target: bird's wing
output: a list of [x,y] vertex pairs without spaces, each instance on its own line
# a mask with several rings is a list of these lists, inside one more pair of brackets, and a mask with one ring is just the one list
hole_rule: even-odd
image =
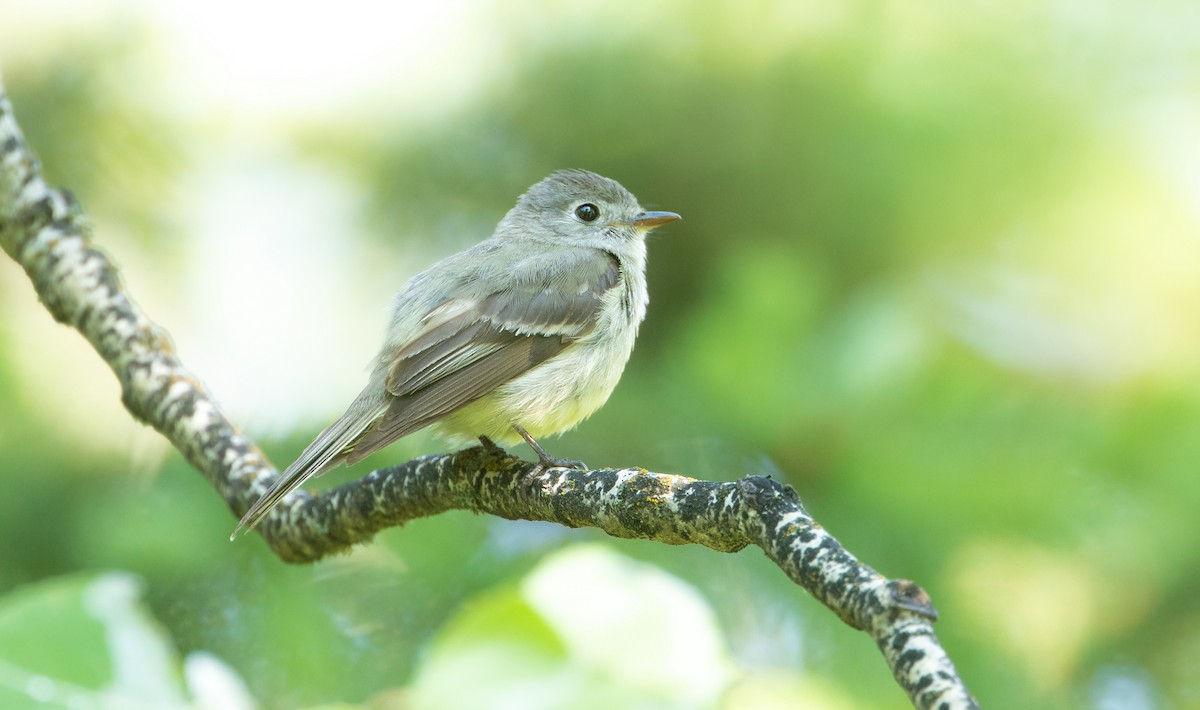
[[398,439],[448,415],[551,358],[596,327],[603,295],[620,282],[620,263],[610,253],[588,250],[567,263],[531,259],[514,267],[510,287],[475,298],[454,297],[442,301],[424,316],[424,328],[390,359],[385,386],[393,398],[386,413],[355,442],[345,458],[349,465]]

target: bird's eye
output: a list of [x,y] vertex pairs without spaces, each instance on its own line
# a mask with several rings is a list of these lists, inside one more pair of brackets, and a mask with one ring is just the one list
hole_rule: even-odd
[[598,208],[593,204],[589,203],[585,203],[580,205],[575,209],[575,213],[578,218],[585,222],[591,222],[597,219],[600,213]]

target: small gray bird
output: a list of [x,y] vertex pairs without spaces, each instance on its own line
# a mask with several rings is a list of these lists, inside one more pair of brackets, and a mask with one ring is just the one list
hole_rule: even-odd
[[524,439],[536,450],[543,465],[559,463],[538,446],[535,438],[568,430],[598,409],[610,396],[629,357],[649,300],[645,280],[646,234],[655,227],[681,217],[673,212],[644,211],[633,196],[617,182],[590,172],[569,169],[555,173],[530,188],[500,222],[491,238],[441,261],[412,279],[395,297],[386,338],[366,386],[341,417],[322,432],[243,517],[234,533],[257,524],[283,497],[309,479],[339,465],[355,463],[404,436],[430,425],[456,444],[484,436],[505,444]]

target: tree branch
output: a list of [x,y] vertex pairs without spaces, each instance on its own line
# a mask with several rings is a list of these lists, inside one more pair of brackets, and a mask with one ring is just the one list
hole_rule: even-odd
[[[729,553],[757,544],[784,572],[848,624],[873,636],[899,684],[918,708],[978,708],[931,628],[936,613],[924,591],[912,582],[887,579],[859,561],[809,516],[792,487],[758,476],[731,483],[717,483],[635,469],[583,471],[554,468],[531,476],[533,466],[485,442],[484,446],[414,460],[317,495],[300,490],[287,497],[258,528],[274,552],[286,562],[311,562],[369,539],[380,530],[451,509],[465,509],[507,518],[549,521],[572,527],[594,526],[615,537],[648,539],[670,544],[695,543]],[[237,518],[268,488],[277,473],[259,449],[234,427],[202,384],[177,360],[167,333],[150,321],[127,293],[112,262],[90,243],[89,229],[71,193],[49,188],[15,121],[10,102],[0,86],[0,245],[28,274],[43,304],[57,320],[78,330],[110,366],[121,384],[123,404],[135,418],[161,432],[214,487]]]

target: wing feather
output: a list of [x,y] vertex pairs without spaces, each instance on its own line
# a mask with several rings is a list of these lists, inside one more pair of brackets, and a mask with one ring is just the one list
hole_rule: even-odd
[[363,434],[346,457],[346,464],[353,464],[398,439],[424,427],[476,400],[560,352],[569,345],[561,337],[521,336],[510,334],[511,342],[473,364],[453,372],[411,395],[392,398],[387,412],[379,419],[374,427]]
[[429,326],[391,356],[385,385],[388,392],[399,397],[411,395],[459,370],[480,365],[500,350],[516,346],[521,337],[563,338],[570,343],[594,330],[603,294],[619,283],[620,265],[614,256],[605,252],[592,252],[591,259],[568,265],[567,272],[575,275],[576,285],[555,283],[562,276],[544,270],[533,278],[518,281],[519,286],[489,294],[473,302],[461,298],[449,299],[430,309]]

